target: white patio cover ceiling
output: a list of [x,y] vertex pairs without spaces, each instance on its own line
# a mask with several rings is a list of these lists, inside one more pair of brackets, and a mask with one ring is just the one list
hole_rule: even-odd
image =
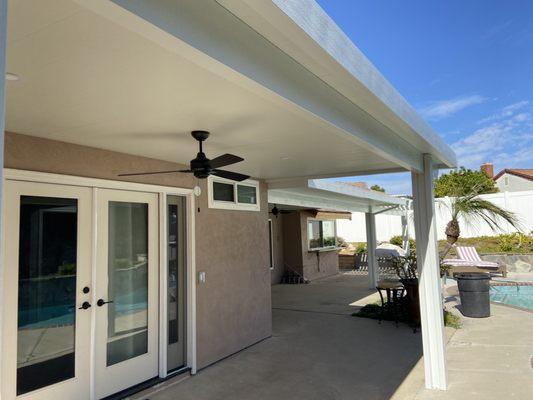
[[286,206],[289,208],[304,208],[323,209],[335,211],[365,212],[380,213],[378,212],[392,213],[400,215],[405,213],[405,209],[408,205],[408,200],[404,198],[390,196],[384,193],[352,186],[344,183],[324,181],[325,180],[309,180],[305,181],[300,181],[286,182],[282,185],[269,185],[268,194],[268,203],[276,205],[282,209]]
[[[197,146],[188,133],[195,129],[211,130],[212,135],[206,145],[208,158],[228,151],[246,159],[233,170],[261,179],[318,178],[422,169],[422,154],[430,153],[437,165],[454,166],[455,155],[422,120],[314,2],[306,0],[286,2],[259,1],[135,0],[58,0],[51,2],[36,0],[9,0],[7,70],[20,76],[20,80],[6,84],[6,130],[14,132],[186,164],[196,154]],[[348,56],[339,59],[339,52]]]

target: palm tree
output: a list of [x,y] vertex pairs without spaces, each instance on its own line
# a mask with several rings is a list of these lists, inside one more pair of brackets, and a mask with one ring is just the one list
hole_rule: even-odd
[[499,223],[503,221],[508,223],[519,231],[521,230],[517,216],[513,213],[502,208],[489,201],[479,197],[478,187],[474,186],[473,188],[465,193],[460,190],[457,191],[458,195],[451,197],[449,206],[451,213],[451,218],[446,227],[447,244],[440,256],[443,260],[451,248],[457,241],[460,236],[460,230],[459,219],[460,217],[467,223],[485,222],[494,231],[500,230]]

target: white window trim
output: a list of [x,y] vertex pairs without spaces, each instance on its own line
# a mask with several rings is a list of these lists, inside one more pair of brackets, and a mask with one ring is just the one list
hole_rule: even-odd
[[[306,224],[307,224],[306,228],[307,236],[306,238],[308,251],[312,252],[321,251],[334,250],[339,248],[339,246],[337,246],[337,237],[338,239],[337,230],[337,220],[333,219],[325,219],[311,218],[307,218]],[[334,225],[334,227],[335,245],[331,246],[316,247],[312,248],[309,245],[310,240],[309,239],[309,222],[313,222],[311,221],[317,221],[321,222],[328,221],[333,221]]]
[[[208,176],[208,207],[216,209],[238,210],[247,211],[260,211],[260,186],[259,181],[249,179],[241,182],[238,182],[231,180],[213,176]],[[218,182],[233,185],[234,197],[234,202],[215,200],[214,197],[213,182]],[[257,204],[238,203],[237,185],[256,187],[256,192]]]
[[274,237],[274,225],[273,221],[270,217],[268,220],[268,224],[270,239],[271,246],[270,250],[271,264],[269,268],[270,270],[274,270],[275,268],[275,264]]

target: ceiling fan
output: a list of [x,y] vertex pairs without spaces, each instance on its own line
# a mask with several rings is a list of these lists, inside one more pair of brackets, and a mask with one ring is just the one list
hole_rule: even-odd
[[182,173],[192,173],[197,179],[204,179],[211,175],[212,175],[240,182],[249,178],[251,176],[219,169],[219,168],[237,163],[245,160],[238,156],[230,154],[224,154],[213,159],[208,159],[203,151],[202,143],[209,137],[210,133],[207,131],[199,130],[191,131],[191,135],[199,142],[199,151],[194,159],[190,161],[190,169],[184,170],[173,170],[163,171],[143,172],[118,174],[120,176],[152,175],[156,174],[173,173],[177,172]]

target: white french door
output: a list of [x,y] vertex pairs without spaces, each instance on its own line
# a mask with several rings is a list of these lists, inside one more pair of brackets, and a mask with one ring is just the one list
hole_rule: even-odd
[[2,400],[21,399],[42,400],[103,398],[158,375],[158,294],[159,236],[158,194],[6,180],[4,210],[4,275],[1,395]]
[[5,182],[4,222],[4,275],[2,359],[2,400],[9,400],[18,397],[29,400],[68,399],[90,399],[90,363],[91,297],[91,241],[92,233],[91,212],[92,192],[90,188],[12,181]]
[[95,336],[95,388],[96,398],[104,397],[154,377],[158,374],[158,196],[154,194],[117,190],[97,189],[97,238],[95,309],[96,313]]

